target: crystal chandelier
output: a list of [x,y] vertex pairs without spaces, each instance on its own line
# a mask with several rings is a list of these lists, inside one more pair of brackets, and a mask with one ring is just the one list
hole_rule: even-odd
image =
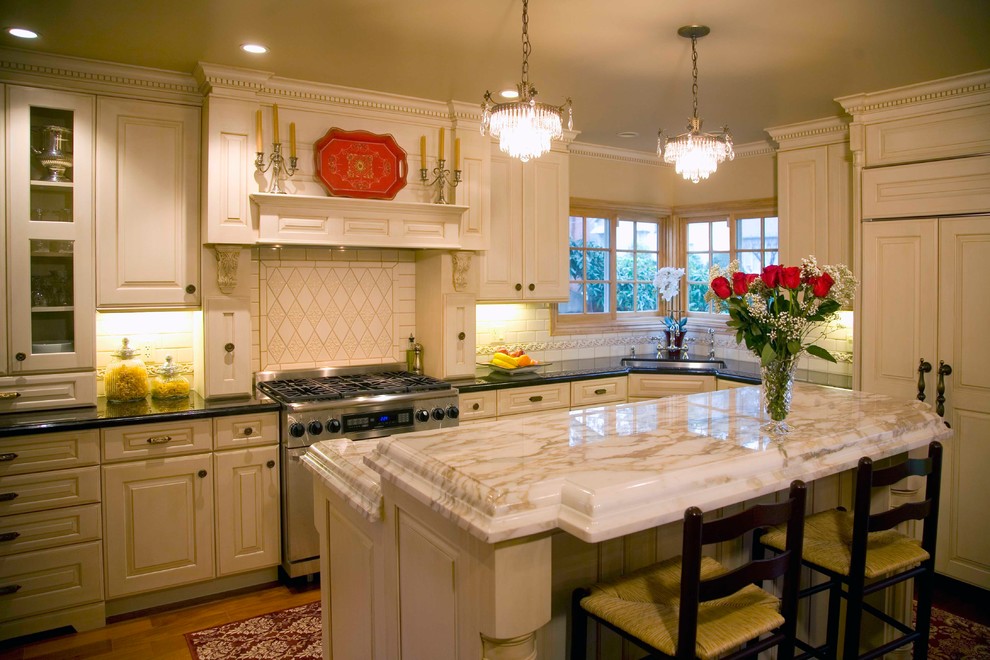
[[489,134],[499,139],[499,150],[525,163],[532,158],[537,158],[550,151],[551,141],[562,137],[563,113],[567,111],[567,127],[569,131],[573,128],[571,99],[567,98],[562,106],[554,106],[536,101],[537,91],[528,79],[528,59],[531,49],[528,33],[528,0],[523,0],[522,35],[523,50],[522,81],[517,84],[518,100],[494,104],[490,90],[486,91],[482,105],[483,115],[481,126],[481,135]]
[[688,126],[688,131],[669,139],[661,128],[658,134],[658,155],[667,163],[675,165],[676,172],[695,183],[708,178],[726,158],[733,161],[734,155],[732,138],[725,125],[720,133],[706,133],[701,130],[702,121],[698,116],[698,76],[696,43],[698,39],[708,34],[711,30],[707,26],[693,25],[679,28],[678,35],[692,40],[693,115]]

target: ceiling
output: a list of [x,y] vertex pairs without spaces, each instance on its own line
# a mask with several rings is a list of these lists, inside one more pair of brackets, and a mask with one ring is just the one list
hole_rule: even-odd
[[[530,76],[544,102],[560,105],[568,95],[573,99],[575,128],[581,142],[653,152],[658,127],[673,135],[683,131],[691,112],[691,42],[676,35],[679,26],[695,23],[709,25],[712,33],[699,41],[699,114],[711,131],[727,123],[738,145],[766,139],[765,128],[841,114],[834,97],[885,89],[990,68],[990,0],[532,0],[529,8]],[[1,33],[0,45],[187,72],[199,61],[271,71],[279,76],[382,91],[430,99],[481,102],[484,91],[512,88],[521,76],[521,0],[171,0],[167,2],[121,2],[117,0],[5,0],[0,7],[0,25],[29,27],[42,35],[31,43]],[[271,49],[267,55],[248,55],[238,49],[245,42],[263,43]],[[624,130],[640,133],[635,139],[617,137]]]

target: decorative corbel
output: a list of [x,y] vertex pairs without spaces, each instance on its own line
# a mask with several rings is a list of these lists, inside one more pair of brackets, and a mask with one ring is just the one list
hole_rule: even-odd
[[451,251],[453,270],[453,284],[455,291],[460,292],[464,291],[468,285],[468,274],[470,270],[473,252],[469,251]]
[[237,275],[239,256],[242,246],[238,245],[213,245],[217,262],[217,283],[221,292],[227,294],[231,293],[236,289],[237,283]]

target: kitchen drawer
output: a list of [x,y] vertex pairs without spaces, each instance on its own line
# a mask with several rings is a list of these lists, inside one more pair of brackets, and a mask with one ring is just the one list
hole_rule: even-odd
[[567,408],[570,404],[570,383],[562,383],[505,389],[497,391],[497,412],[498,416],[517,414],[559,408]]
[[101,526],[100,504],[86,505],[0,517],[0,556],[6,556],[22,552],[97,540],[101,538]]
[[13,475],[0,478],[0,515],[9,515],[99,502],[101,489],[99,466],[88,467],[20,475]]
[[0,565],[0,619],[6,621],[103,600],[102,552],[100,540],[86,543],[19,554],[4,558]]
[[724,390],[751,386],[755,384],[749,383],[717,378],[716,381],[716,390]]
[[99,464],[100,456],[98,429],[13,437],[0,440],[0,477],[10,475]]
[[570,387],[570,404],[571,408],[577,408],[621,402],[625,402],[627,397],[627,376],[606,378],[571,382]]
[[220,417],[214,418],[214,443],[215,449],[229,449],[257,445],[276,444],[278,440],[278,413],[272,412],[265,413]]
[[656,398],[675,395],[682,395],[713,391],[716,389],[716,377],[707,375],[634,374],[629,374],[628,395],[630,399]]
[[85,372],[2,377],[0,381],[0,413],[71,407],[96,406],[96,374],[92,371]]
[[459,395],[459,401],[458,405],[460,412],[460,422],[494,417],[497,411],[496,404],[497,400],[496,391],[486,391],[482,392],[475,392]]
[[212,419],[197,419],[188,421],[157,424],[147,424],[102,429],[103,461],[110,462],[169,456],[212,451]]

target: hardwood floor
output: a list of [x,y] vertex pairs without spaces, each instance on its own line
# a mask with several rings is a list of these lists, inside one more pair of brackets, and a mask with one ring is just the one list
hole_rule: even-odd
[[0,643],[0,660],[26,660],[30,659],[65,660],[72,658],[110,658],[122,660],[187,660],[190,656],[184,634],[202,629],[316,601],[320,598],[319,582],[308,583],[277,584],[197,604],[120,618],[99,629],[86,632],[36,635]]

